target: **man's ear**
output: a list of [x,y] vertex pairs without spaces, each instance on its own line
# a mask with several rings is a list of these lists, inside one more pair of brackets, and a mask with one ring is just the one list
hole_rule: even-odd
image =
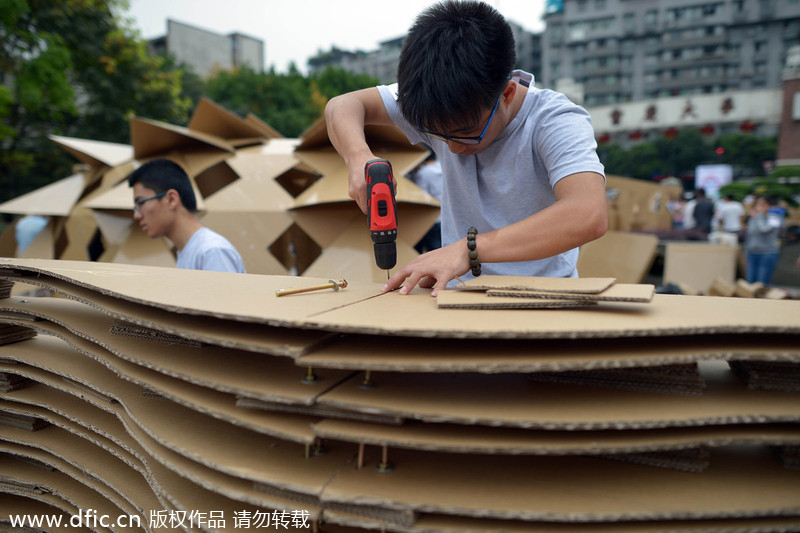
[[168,207],[173,210],[177,209],[178,207],[182,206],[182,202],[179,193],[174,189],[170,189],[166,192],[165,199],[167,202]]
[[513,101],[516,93],[517,88],[517,84],[513,81],[509,80],[503,92],[503,99],[506,105],[510,105]]

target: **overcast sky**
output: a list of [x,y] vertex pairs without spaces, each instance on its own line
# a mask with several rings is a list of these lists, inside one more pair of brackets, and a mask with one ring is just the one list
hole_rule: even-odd
[[[221,34],[237,32],[263,40],[265,44],[267,68],[274,65],[278,72],[286,72],[292,60],[302,72],[306,72],[306,60],[320,51],[326,51],[335,46],[341,49],[371,51],[378,48],[380,42],[405,35],[417,14],[435,1],[429,0],[402,0],[395,2],[380,0],[130,0],[130,8],[127,14],[146,39],[166,35],[167,18]],[[544,26],[542,19],[545,0],[486,0],[506,17],[530,31],[541,31]]]

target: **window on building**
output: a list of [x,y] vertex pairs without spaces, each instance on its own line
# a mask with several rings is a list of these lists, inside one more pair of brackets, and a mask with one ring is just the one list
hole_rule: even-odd
[[658,10],[648,10],[645,14],[644,21],[646,26],[651,28],[656,26],[658,22]]
[[629,32],[635,31],[635,24],[636,22],[634,13],[625,13],[623,19],[623,27],[624,31]]

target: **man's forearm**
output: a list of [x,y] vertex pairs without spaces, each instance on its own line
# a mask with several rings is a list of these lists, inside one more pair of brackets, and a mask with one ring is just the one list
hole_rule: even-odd
[[607,229],[608,222],[605,189],[601,175],[594,178],[584,176],[578,178],[569,192],[549,207],[521,221],[477,236],[477,248],[480,261],[489,263],[533,260],[554,256],[587,243],[604,235]]

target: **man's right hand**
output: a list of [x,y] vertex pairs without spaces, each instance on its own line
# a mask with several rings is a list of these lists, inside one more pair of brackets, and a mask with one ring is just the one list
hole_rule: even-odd
[[348,194],[357,204],[363,213],[367,215],[367,202],[368,204],[365,171],[365,166],[368,161],[377,158],[371,154],[363,159],[359,158],[348,165]]
[[374,87],[340,95],[331,99],[326,106],[325,115],[329,137],[334,147],[344,160],[348,168],[348,195],[354,199],[363,213],[367,213],[366,185],[364,171],[366,162],[376,158],[366,142],[364,131],[365,125],[393,125],[384,106],[377,88]]

